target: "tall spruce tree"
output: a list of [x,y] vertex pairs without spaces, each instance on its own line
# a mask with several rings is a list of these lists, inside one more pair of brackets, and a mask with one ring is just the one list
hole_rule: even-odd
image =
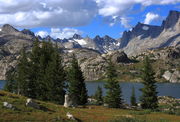
[[144,88],[140,89],[142,92],[142,96],[140,98],[141,103],[141,107],[144,109],[156,109],[158,107],[158,103],[157,94],[156,87],[155,83],[156,83],[154,75],[155,75],[155,74],[150,63],[150,61],[148,57],[145,57],[144,64],[144,66],[142,70],[142,77]]
[[49,63],[52,62],[53,59],[52,58],[54,57],[50,56],[54,53],[54,49],[51,42],[42,42],[42,47],[41,45],[40,54],[41,52],[39,59],[40,57],[39,61],[39,65],[40,67],[39,72],[39,76],[37,80],[38,86],[39,84],[38,93],[38,99],[44,100],[48,100],[50,98],[48,98],[50,95],[50,91],[49,93],[50,87],[50,83],[49,83],[50,81],[46,79],[47,70],[48,66]]
[[33,98],[39,99],[38,98],[39,94],[38,91],[40,90],[37,90],[41,88],[40,87],[37,81],[38,81],[38,80],[40,76],[39,71],[40,67],[39,63],[40,65],[40,58],[41,52],[40,43],[38,39],[34,41],[33,44],[32,51],[30,55],[29,70],[29,75],[28,80],[29,78],[28,91],[28,97]]
[[97,101],[96,103],[99,105],[102,105],[103,103],[103,98],[102,93],[103,95],[102,88],[99,86],[98,86],[96,91],[94,97]]
[[64,68],[62,64],[62,59],[60,55],[59,54],[58,48],[56,43],[56,46],[54,50],[54,51],[51,56],[52,60],[53,61],[49,62],[47,69],[46,68],[45,82],[50,83],[48,84],[49,98],[47,98],[51,101],[61,104],[65,103],[64,102],[65,90],[64,91],[65,85],[65,79],[66,81],[65,76],[66,76],[65,73]]
[[23,95],[27,96],[28,94],[27,90],[28,88],[29,81],[28,80],[28,71],[29,73],[28,64],[29,66],[28,62],[27,57],[25,50],[25,48],[23,48],[21,52],[21,54],[18,60],[17,71],[16,70],[17,74],[15,79],[16,81],[17,89],[17,93]]
[[6,83],[4,87],[4,90],[9,92],[13,92],[11,93],[16,92],[16,82],[15,77],[16,75],[15,68],[13,68],[9,69],[6,73]]
[[[37,40],[33,42],[32,53],[31,51],[29,57],[26,56],[25,50],[22,51],[16,69],[10,70],[7,74],[7,78],[8,80],[6,84],[4,89],[8,91],[13,92],[19,93],[28,97],[37,99],[41,100],[45,100],[52,101],[57,103],[62,104],[64,103],[65,87],[65,75],[64,68],[62,65],[62,60],[58,50],[57,43],[55,48],[51,42],[39,42],[37,38]],[[80,87],[80,91],[79,96],[82,105],[85,100],[85,95],[83,94],[86,90],[86,88],[84,87]],[[78,85],[82,86],[83,83],[81,79]]]
[[76,58],[75,59],[75,55],[73,55],[73,58],[71,63],[71,67],[69,68],[68,75],[68,83],[69,81],[68,90],[69,94],[72,98],[74,102],[78,105],[85,105],[87,102],[88,95],[87,94],[86,83],[85,85],[83,74],[78,64],[78,62]]
[[136,106],[137,105],[136,101],[135,90],[133,85],[132,89],[132,93],[130,101],[131,99],[131,106]]
[[108,62],[107,71],[106,76],[107,74],[107,81],[105,85],[105,87],[107,90],[105,98],[105,103],[109,104],[108,105],[108,107],[113,108],[120,108],[122,104],[121,91],[120,85],[119,84],[117,80],[116,81],[117,76],[115,67],[111,61],[110,59]]

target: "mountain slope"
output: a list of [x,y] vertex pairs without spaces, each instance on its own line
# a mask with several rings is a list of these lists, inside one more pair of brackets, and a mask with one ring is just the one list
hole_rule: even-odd
[[179,44],[180,42],[180,12],[176,11],[170,11],[169,15],[168,16],[165,21],[164,20],[161,26],[153,26],[140,23],[137,24],[132,30],[133,31],[124,32],[122,37],[121,40],[120,38],[121,42],[120,48],[121,48],[129,55],[135,55],[140,53],[148,49],[160,48],[170,46],[175,46]]
[[[3,107],[3,104],[0,104],[0,121],[3,122],[26,122],[24,121],[34,122],[77,122],[75,121],[69,120],[67,116],[66,115],[68,112],[72,114],[76,119],[77,121],[82,122],[103,121],[105,122],[119,119],[119,120],[124,122],[129,121],[147,122],[158,121],[156,122],[168,121],[179,122],[180,118],[180,116],[172,115],[166,113],[160,112],[147,112],[147,110],[137,110],[121,109],[117,109],[107,108],[102,106],[88,105],[84,107],[70,108],[65,108],[61,105],[60,105],[45,101],[33,100],[41,106],[41,109],[36,109],[31,107],[27,107],[25,104],[27,99],[27,97],[22,96],[14,94],[0,90],[0,103],[7,102],[10,104],[12,104],[15,109],[10,109]],[[159,116],[163,116],[160,119]]]

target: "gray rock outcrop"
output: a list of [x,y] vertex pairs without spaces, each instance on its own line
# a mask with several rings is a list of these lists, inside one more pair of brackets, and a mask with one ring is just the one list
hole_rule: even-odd
[[32,100],[33,99],[28,98],[26,102],[26,106],[29,107],[35,108],[36,109],[40,109],[40,106],[38,105],[39,104]]
[[10,109],[13,109],[13,105],[8,103],[9,102],[3,102],[3,107]]
[[69,95],[66,94],[65,97],[64,107],[66,108],[71,107],[73,106],[73,102]]
[[172,83],[180,83],[180,71],[176,70],[172,72],[168,71],[164,72],[163,77],[168,81]]

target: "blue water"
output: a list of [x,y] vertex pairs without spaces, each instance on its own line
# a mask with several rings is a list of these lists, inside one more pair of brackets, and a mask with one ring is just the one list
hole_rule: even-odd
[[[176,98],[180,98],[180,84],[176,83],[172,84],[173,83],[158,83],[157,86],[158,96],[171,96]],[[141,83],[136,83],[126,82],[122,82],[124,83],[120,83],[121,88],[122,92],[122,96],[125,101],[125,102],[130,103],[130,99],[132,91],[131,91],[133,86],[134,86],[137,100],[138,102],[138,100],[141,95],[141,93],[139,89],[143,87],[143,84]],[[87,84],[88,93],[89,95],[93,95],[94,94],[96,90],[98,85],[101,87],[102,87],[103,91],[103,95],[105,95],[106,91],[105,87],[104,89],[104,83],[106,82],[89,82],[85,83]]]
[[[158,83],[157,86],[158,96],[171,96],[176,98],[180,98],[180,84],[176,83],[172,84],[174,83]],[[137,101],[140,96],[141,96],[141,92],[138,90],[144,86],[140,83],[136,83],[124,82],[122,83],[120,83],[120,84],[122,91],[123,99],[128,103],[130,102],[131,90],[134,85]],[[98,86],[102,87],[103,93],[104,96],[106,92],[106,88],[105,90],[104,85],[105,82],[86,82],[86,86],[88,90],[88,95],[90,96],[94,94]],[[0,81],[0,89],[2,89],[5,83],[5,81]]]

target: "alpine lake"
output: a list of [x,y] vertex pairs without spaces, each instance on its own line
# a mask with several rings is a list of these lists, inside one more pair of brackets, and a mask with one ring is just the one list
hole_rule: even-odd
[[[176,98],[180,98],[180,83],[157,83],[157,88],[158,96],[170,96]],[[138,100],[141,95],[141,91],[139,89],[143,87],[143,84],[141,83],[124,82],[123,82],[118,83],[120,84],[122,92],[122,97],[126,103],[130,103],[130,99],[132,91],[132,87],[136,88],[135,89],[135,91],[137,102]],[[86,86],[88,91],[88,95],[90,96],[95,94],[93,93],[95,93],[98,86],[100,86],[101,87],[103,91],[103,95],[107,94],[106,93],[106,89],[104,87],[105,82],[101,81],[102,82],[97,81],[99,82],[91,81],[93,82],[90,81],[86,82]],[[6,81],[1,80],[0,83],[0,89],[3,89],[4,86]]]

